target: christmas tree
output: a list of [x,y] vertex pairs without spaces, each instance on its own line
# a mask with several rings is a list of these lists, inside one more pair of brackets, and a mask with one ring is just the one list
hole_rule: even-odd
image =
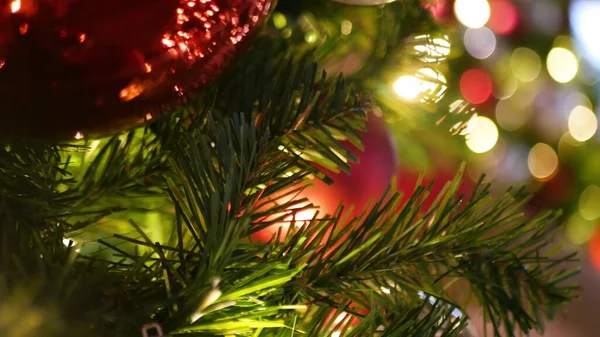
[[397,167],[430,160],[427,144],[444,144],[446,151],[437,157],[458,157],[475,116],[473,107],[450,100],[449,85],[441,74],[451,53],[451,42],[431,16],[429,1],[228,0],[174,1],[94,1],[60,4],[15,0],[1,3],[0,40],[0,86],[6,94],[0,105],[0,222],[0,330],[4,336],[464,336],[471,333],[465,307],[478,305],[494,336],[540,331],[578,291],[569,279],[578,271],[563,266],[576,255],[559,253],[551,239],[560,225],[558,211],[525,212],[530,196],[518,187],[496,196],[482,180],[472,185],[462,179],[463,166],[456,166],[454,178],[430,182]]

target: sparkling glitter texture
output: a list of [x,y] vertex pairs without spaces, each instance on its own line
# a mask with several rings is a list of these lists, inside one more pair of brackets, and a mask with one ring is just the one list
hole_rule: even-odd
[[100,135],[127,129],[151,119],[165,106],[176,102],[196,89],[214,80],[249,44],[250,40],[275,5],[274,0],[0,0],[0,134],[36,137],[72,137],[76,135]]

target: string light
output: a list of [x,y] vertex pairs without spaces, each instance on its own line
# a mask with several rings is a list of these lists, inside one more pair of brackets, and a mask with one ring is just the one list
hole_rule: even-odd
[[487,0],[456,0],[454,4],[454,11],[457,18],[464,26],[471,28],[479,28],[484,26],[489,20],[491,11],[490,6]]
[[567,83],[574,79],[578,71],[578,61],[575,55],[570,50],[560,47],[554,47],[549,53],[547,59],[547,68],[550,75],[554,80],[560,83]]
[[557,170],[559,161],[556,153],[552,147],[544,143],[537,143],[531,150],[528,157],[528,166],[531,173],[536,179],[544,181],[550,178]]
[[541,59],[539,55],[534,51],[528,48],[521,47],[517,48],[512,52],[510,61],[512,73],[522,82],[530,82],[536,79],[539,75],[541,71],[542,65]]
[[477,116],[474,126],[470,133],[466,137],[466,143],[468,148],[475,153],[484,153],[489,151],[495,146],[498,141],[499,135],[496,124],[489,118],[481,116]]
[[568,125],[569,131],[573,138],[578,141],[584,142],[592,138],[597,131],[598,127],[598,121],[596,116],[593,111],[588,108],[584,106],[578,105],[571,112],[568,119]]

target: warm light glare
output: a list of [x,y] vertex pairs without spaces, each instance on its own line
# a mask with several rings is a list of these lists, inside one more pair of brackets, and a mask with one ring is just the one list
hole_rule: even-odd
[[579,202],[579,211],[582,217],[587,220],[595,220],[600,218],[600,187],[595,185],[590,185],[583,191],[580,197]]
[[556,81],[560,83],[567,83],[574,79],[578,71],[579,66],[577,58],[570,50],[560,47],[555,47],[549,52],[547,60],[547,66],[550,76]]
[[10,5],[10,9],[12,13],[17,13],[21,8],[21,0],[13,0]]
[[341,333],[340,331],[336,331],[332,333],[331,336],[332,337],[341,337]]
[[484,26],[488,21],[490,17],[490,6],[487,0],[456,0],[454,4],[454,11],[457,18],[464,26],[471,28],[479,28]]
[[531,173],[534,177],[540,180],[546,180],[552,176],[556,171],[558,167],[558,157],[556,153],[552,147],[546,144],[542,143],[537,143],[531,150],[528,157],[528,166]]
[[493,121],[486,117],[478,116],[476,120],[475,119],[475,124],[472,130],[466,137],[466,143],[468,147],[472,152],[477,153],[484,153],[490,151],[496,144],[498,140],[499,136],[497,127]]
[[423,68],[418,71],[416,75],[409,76],[407,75],[400,76],[393,85],[394,90],[398,96],[405,100],[412,101],[418,98],[423,102],[436,102],[440,100],[446,92],[447,88],[445,77],[440,72],[430,68]]
[[492,55],[496,47],[496,38],[493,32],[489,28],[485,27],[475,28],[470,28],[465,31],[464,38],[464,42],[466,50],[475,58],[480,59],[486,59]]
[[541,59],[539,55],[534,51],[528,48],[520,47],[522,48],[517,48],[512,52],[510,61],[512,72],[520,81],[525,82],[530,82],[536,79],[539,75],[541,71],[542,65]]
[[578,141],[583,142],[588,140],[593,137],[597,130],[598,126],[598,121],[596,116],[593,111],[586,107],[579,105],[578,104],[571,112],[569,116],[568,123],[569,131],[574,139]]

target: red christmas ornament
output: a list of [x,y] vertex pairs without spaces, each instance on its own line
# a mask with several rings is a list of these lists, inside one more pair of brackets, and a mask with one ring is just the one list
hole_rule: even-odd
[[[398,164],[396,147],[393,138],[384,121],[373,113],[368,113],[367,130],[363,135],[364,152],[347,143],[348,148],[359,157],[359,162],[351,164],[351,174],[343,173],[336,174],[327,170],[323,169],[334,181],[331,186],[315,179],[312,186],[307,188],[292,199],[296,200],[306,198],[314,205],[319,207],[319,214],[334,214],[341,202],[346,206],[354,205],[354,209],[349,218],[360,215],[371,198],[379,199],[388,187],[392,178],[396,174]],[[290,225],[302,226],[312,219],[316,213],[316,208],[302,211],[287,217],[280,223],[274,225],[252,234],[252,240],[262,242],[268,242],[281,228],[281,239],[285,238]]]
[[156,117],[161,108],[178,101],[196,88],[202,86],[216,78],[246,46],[277,0],[0,0],[0,134],[23,135],[37,137],[68,137],[107,133],[125,129]]

